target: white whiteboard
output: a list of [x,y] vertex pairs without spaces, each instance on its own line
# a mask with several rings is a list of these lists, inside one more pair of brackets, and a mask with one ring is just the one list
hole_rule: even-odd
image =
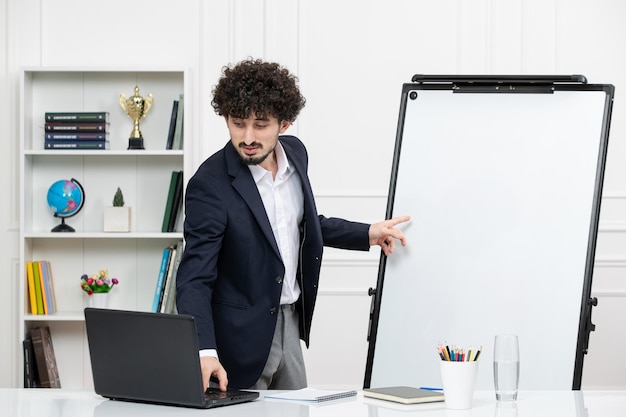
[[365,386],[441,386],[437,343],[449,343],[465,348],[482,346],[477,389],[493,389],[492,349],[495,334],[516,333],[520,341],[520,389],[572,389],[575,364],[583,348],[578,342],[579,328],[587,318],[580,312],[589,297],[598,214],[612,97],[603,88],[557,90],[552,93],[455,93],[450,89],[421,90],[418,86],[404,85],[388,212],[389,217],[408,214],[413,218],[404,230],[409,245],[396,250],[388,259],[382,259],[378,285],[379,304],[374,308],[374,338],[370,340]]

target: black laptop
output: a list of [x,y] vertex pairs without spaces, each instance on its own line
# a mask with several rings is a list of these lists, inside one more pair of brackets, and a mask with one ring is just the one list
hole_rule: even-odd
[[120,400],[199,408],[209,408],[251,401],[259,397],[259,393],[252,391],[230,390],[226,392],[210,389],[204,392],[202,381],[195,321],[192,316],[106,309],[86,308],[84,312],[95,392],[103,397],[115,400]]

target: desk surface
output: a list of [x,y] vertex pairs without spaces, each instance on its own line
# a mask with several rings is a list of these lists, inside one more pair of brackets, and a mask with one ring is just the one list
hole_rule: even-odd
[[473,409],[465,411],[446,410],[443,403],[405,405],[364,398],[361,393],[354,398],[313,405],[296,402],[263,399],[264,391],[258,401],[208,410],[201,410],[106,400],[92,392],[51,389],[0,389],[0,404],[2,415],[21,417],[149,417],[216,416],[258,417],[263,416],[314,417],[409,417],[413,416],[478,417],[552,417],[556,415],[566,417],[623,417],[626,409],[626,391],[534,391],[520,392],[517,402],[500,408],[492,391],[476,391]]

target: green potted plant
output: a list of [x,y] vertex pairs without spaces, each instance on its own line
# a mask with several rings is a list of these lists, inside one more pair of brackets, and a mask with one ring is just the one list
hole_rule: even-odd
[[118,186],[113,198],[112,205],[104,208],[104,232],[130,232],[131,215],[130,208],[124,206],[125,202],[121,188]]

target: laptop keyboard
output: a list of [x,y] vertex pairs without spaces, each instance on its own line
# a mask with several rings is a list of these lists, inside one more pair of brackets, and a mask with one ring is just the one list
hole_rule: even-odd
[[228,391],[224,392],[218,389],[208,388],[205,392],[205,399],[209,401],[214,401],[224,399],[228,399],[232,401],[238,400],[244,398],[249,398],[250,393],[245,392],[226,390]]
[[205,399],[208,400],[213,400],[227,398],[228,396],[228,392],[224,392],[218,389],[212,389],[210,388],[205,391]]

